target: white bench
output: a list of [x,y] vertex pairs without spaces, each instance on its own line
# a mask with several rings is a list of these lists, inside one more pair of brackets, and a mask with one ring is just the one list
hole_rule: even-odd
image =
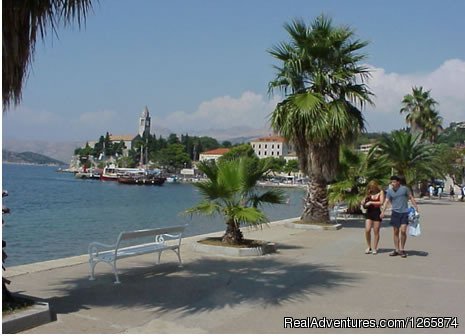
[[[178,257],[180,266],[182,266],[180,251],[180,246],[183,233],[187,225],[162,228],[122,232],[120,233],[116,242],[114,245],[103,244],[98,242],[93,242],[89,244],[89,258],[90,280],[94,280],[94,270],[97,263],[102,262],[108,263],[112,268],[116,279],[115,284],[120,283],[118,276],[118,271],[116,263],[118,259],[149,253],[158,253],[158,259],[157,264],[160,263],[161,253],[166,250],[172,250]],[[153,237],[154,240],[147,243],[136,245],[130,245],[131,241],[136,242],[145,237]]]

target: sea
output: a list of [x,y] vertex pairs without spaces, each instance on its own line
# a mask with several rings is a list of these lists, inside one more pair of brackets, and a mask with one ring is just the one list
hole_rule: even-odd
[[[113,181],[85,180],[75,178],[73,174],[57,172],[57,167],[10,164],[2,163],[2,189],[8,191],[9,196],[2,198],[2,204],[10,209],[10,214],[3,215],[2,238],[6,243],[5,251],[8,256],[4,265],[8,267],[86,254],[90,242],[97,241],[108,244],[114,244],[119,233],[125,231],[188,224],[185,235],[190,236],[226,230],[224,220],[221,216],[210,217],[195,215],[185,215],[185,210],[197,204],[202,198],[195,186],[187,183],[166,183],[162,186],[123,185]],[[263,209],[270,221],[300,216],[303,208],[304,189],[298,188],[284,188],[288,200],[287,204],[263,206]]]

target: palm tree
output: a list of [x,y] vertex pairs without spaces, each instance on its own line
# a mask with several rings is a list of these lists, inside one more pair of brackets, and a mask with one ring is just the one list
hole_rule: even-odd
[[370,154],[375,155],[378,159],[389,163],[394,171],[394,173],[405,176],[408,185],[412,186],[422,180],[427,180],[434,176],[444,176],[441,161],[441,151],[440,147],[420,141],[420,134],[414,135],[405,131],[395,131],[388,135],[384,135],[379,141],[371,150]]
[[207,161],[199,163],[198,168],[207,176],[208,181],[195,183],[195,185],[204,196],[204,200],[192,208],[185,211],[188,213],[210,215],[218,214],[223,216],[227,227],[224,235],[222,241],[229,244],[240,244],[243,240],[243,235],[240,229],[240,225],[247,224],[256,225],[267,222],[266,215],[258,208],[262,203],[280,204],[284,203],[284,196],[282,192],[278,190],[270,189],[260,194],[256,186],[256,182],[265,175],[269,168],[264,161],[260,161],[245,157],[237,159],[226,160],[219,163]]
[[367,56],[359,51],[369,43],[354,38],[354,31],[347,27],[335,27],[330,19],[320,15],[308,28],[304,22],[297,20],[284,26],[291,38],[291,42],[283,42],[273,47],[269,53],[282,63],[280,67],[276,66],[277,73],[275,79],[269,83],[269,92],[278,89],[285,95],[284,100],[278,103],[271,116],[271,123],[274,129],[295,145],[301,170],[310,176],[305,204],[301,218],[304,222],[315,223],[329,223],[327,184],[334,179],[338,167],[339,157],[339,149],[342,144],[351,142],[364,128],[364,120],[361,110],[366,103],[372,103],[371,98],[372,94],[364,83],[371,75],[366,67],[357,64]]
[[389,180],[390,168],[388,162],[380,160],[374,156],[372,151],[369,155],[356,151],[346,146],[342,146],[340,153],[340,168],[336,178],[336,182],[332,183],[329,188],[329,201],[331,206],[341,202],[347,203],[348,213],[356,213],[360,212],[360,204],[366,195],[366,186],[371,180],[375,180],[379,182],[383,185],[387,184]]
[[[428,123],[434,118],[436,123],[442,120],[437,118],[439,118],[435,108],[438,103],[431,96],[430,91],[424,91],[422,86],[418,87],[412,87],[412,94],[405,95],[402,101],[402,106],[400,113],[405,113],[406,115],[405,119],[407,124],[411,127],[411,130],[414,134],[420,131],[424,131],[428,127]],[[437,124],[429,126],[435,128]]]
[[2,3],[2,18],[3,22],[2,39],[2,86],[3,108],[4,112],[13,102],[17,106],[21,101],[22,90],[31,64],[34,56],[36,41],[39,35],[43,40],[49,31],[56,33],[56,29],[59,24],[67,25],[76,20],[79,26],[84,23],[88,12],[92,7],[92,0],[38,0],[30,1],[4,0]]
[[427,140],[431,143],[435,143],[439,135],[443,130],[442,123],[442,117],[440,117],[438,112],[434,110],[430,110],[430,111],[424,121],[423,126],[422,138],[423,140]]

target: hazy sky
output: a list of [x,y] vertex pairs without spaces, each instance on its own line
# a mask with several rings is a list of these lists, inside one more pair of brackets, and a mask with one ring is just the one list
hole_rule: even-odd
[[357,37],[371,42],[365,51],[369,56],[366,63],[374,69],[369,86],[376,95],[374,107],[367,107],[364,112],[369,131],[388,131],[406,126],[399,112],[401,98],[411,91],[412,86],[424,86],[439,103],[439,110],[447,126],[450,121],[465,120],[465,1],[454,0],[430,1],[424,0],[408,1],[226,0],[171,1],[147,0],[100,0],[88,18],[86,26],[80,30],[76,27],[59,28],[57,38],[50,35],[44,43],[38,42],[34,63],[25,87],[21,105],[3,115],[3,137],[33,140],[81,140],[94,139],[108,131],[114,134],[136,134],[139,114],[147,104],[152,116],[152,124],[179,132],[240,126],[263,128],[279,97],[268,97],[266,84],[274,78],[273,59],[266,51],[279,42],[289,40],[282,24],[301,17],[308,23],[321,13],[331,16],[336,24],[348,25],[355,29]]

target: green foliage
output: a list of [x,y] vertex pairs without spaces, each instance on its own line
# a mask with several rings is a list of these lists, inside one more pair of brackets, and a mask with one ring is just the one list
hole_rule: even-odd
[[257,160],[259,160],[250,144],[242,144],[231,148],[228,152],[221,156],[219,160],[220,162],[225,161],[229,161],[238,159],[242,157],[254,158],[252,159]]
[[[291,38],[291,42],[282,42],[268,52],[283,64],[276,67],[277,73],[275,80],[269,82],[269,90],[280,89],[287,97],[278,104],[271,117],[272,127],[286,138],[294,143],[303,170],[310,175],[327,180],[331,180],[337,168],[339,147],[343,143],[353,141],[364,128],[364,120],[361,112],[356,106],[362,107],[367,103],[371,103],[372,94],[364,84],[369,75],[369,69],[357,63],[364,61],[365,55],[359,51],[366,46],[367,42],[354,39],[354,32],[347,27],[335,27],[330,19],[324,16],[319,16],[308,27],[303,21],[295,20],[290,24],[284,25]],[[316,156],[316,160],[310,160],[310,156]]]
[[427,180],[433,177],[445,177],[441,160],[441,152],[445,149],[441,146],[436,146],[420,141],[421,134],[413,135],[404,131],[395,131],[388,135],[384,136],[371,150],[370,154],[378,160],[388,163],[393,169],[396,174],[405,176],[408,185],[414,185],[422,180]]
[[440,143],[444,143],[451,147],[452,147],[457,144],[465,144],[465,128],[463,127],[456,127],[459,126],[455,123],[451,123],[449,127],[445,129],[444,130],[439,136],[437,142]]
[[184,146],[178,142],[174,144],[170,144],[165,148],[161,149],[158,154],[158,163],[162,166],[167,166],[168,170],[177,169],[181,169],[190,164],[191,160],[188,154],[184,150]]
[[242,240],[242,234],[240,231],[240,226],[245,224],[256,225],[267,222],[266,216],[259,208],[263,203],[280,204],[284,202],[284,194],[279,190],[270,189],[262,193],[262,188],[256,188],[256,182],[270,169],[266,162],[256,160],[246,157],[242,157],[238,159],[227,160],[217,163],[213,161],[200,162],[198,168],[207,176],[208,180],[203,182],[196,183],[195,185],[203,196],[203,200],[197,205],[185,211],[189,214],[198,214],[211,215],[218,214],[224,217],[227,228],[223,241],[233,244],[239,244]]
[[335,182],[330,185],[329,192],[329,202],[331,206],[344,201],[348,206],[349,212],[357,212],[359,208],[360,203],[365,195],[366,187],[369,181],[374,180],[378,181],[382,185],[387,185],[390,174],[390,167],[386,161],[381,161],[372,155],[367,155],[363,153],[357,152],[348,147],[344,146],[340,152],[340,164],[338,174]]
[[412,87],[412,93],[405,96],[402,101],[402,106],[400,113],[406,113],[406,123],[410,126],[413,133],[420,131],[422,140],[427,140],[431,142],[435,142],[439,134],[442,130],[442,119],[439,115],[438,111],[436,111],[436,107],[438,104],[431,96],[430,91],[423,91],[423,87]]
[[299,171],[299,162],[296,160],[290,160],[284,165],[283,170],[285,172],[289,175],[292,173],[295,173]]
[[265,161],[264,165],[265,164],[269,166],[269,171],[274,174],[279,173],[284,171],[284,168],[286,164],[286,162],[284,158],[267,157],[269,158],[260,159],[261,161]]

